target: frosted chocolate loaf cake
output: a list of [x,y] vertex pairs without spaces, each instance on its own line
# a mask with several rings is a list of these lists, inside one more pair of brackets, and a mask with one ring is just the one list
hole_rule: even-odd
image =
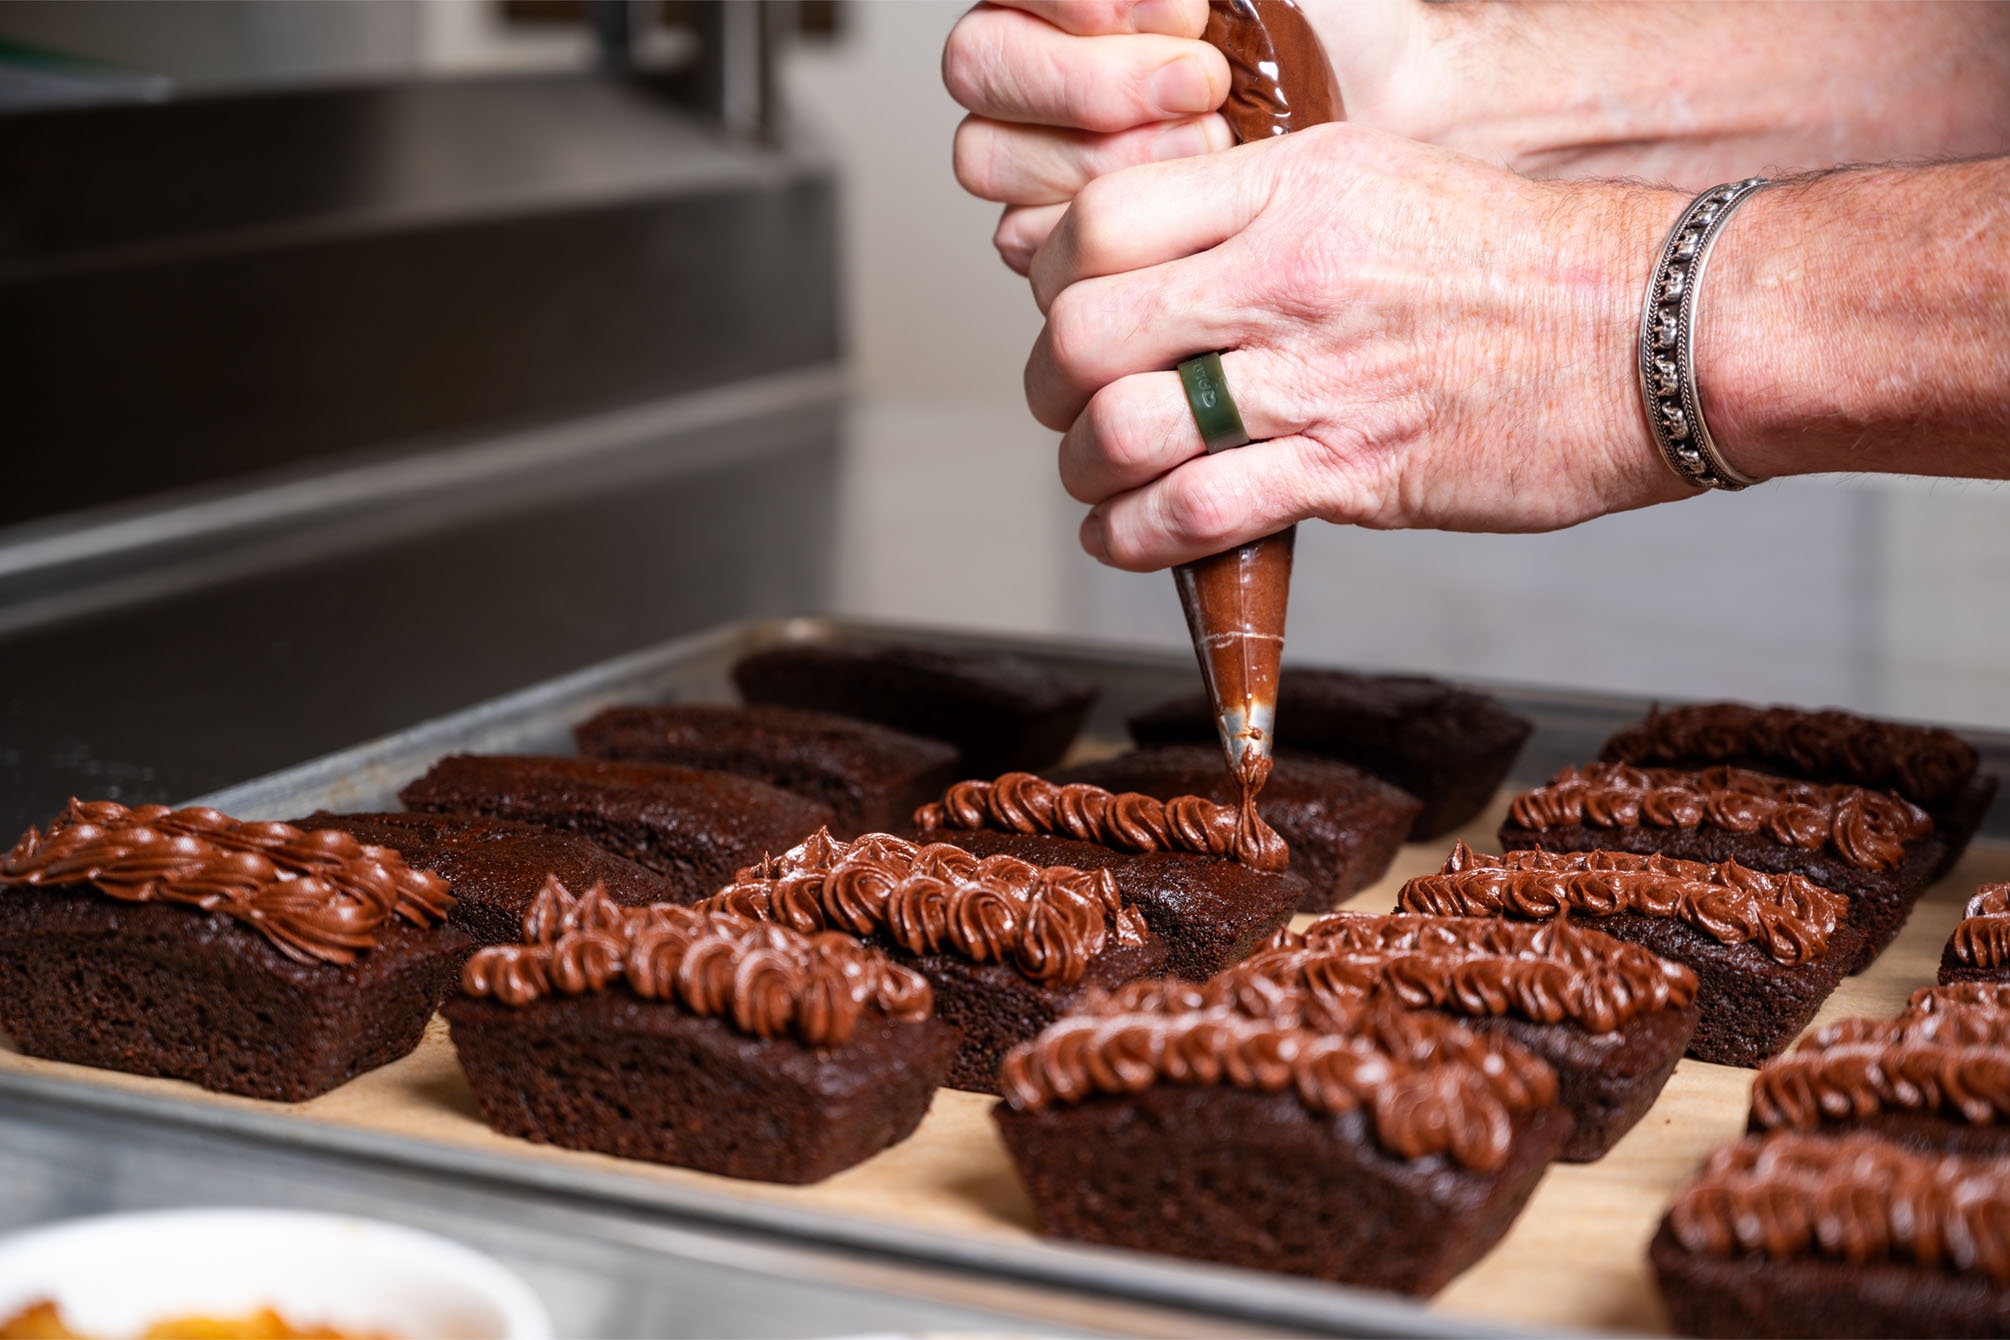
[[1481,1036],[1442,1014],[1407,1009],[1388,1001],[1323,996],[1279,986],[1222,997],[1192,983],[1164,979],[1132,984],[1059,1022],[1006,1056],[995,1118],[1047,1235],[1417,1294],[1433,1294],[1503,1236],[1571,1129],[1571,1114],[1556,1103],[1556,1076],[1543,1062],[1512,1042]]
[[980,858],[947,843],[921,846],[887,834],[872,834],[846,844],[820,832],[802,845],[740,873],[734,883],[698,906],[777,923],[804,934],[835,932],[856,936],[929,980],[938,1017],[961,1030],[961,1040],[945,1081],[953,1088],[995,1094],[1001,1056],[1077,1005],[1089,993],[1158,972],[1166,959],[1165,946],[1122,895],[1110,872],[1039,866],[1003,854]]
[[1749,1123],[1752,1130],[1793,1129],[1821,1135],[1856,1129],[1918,1149],[1999,1158],[2010,1155],[2010,1016],[1997,1001],[1918,994],[1912,1007],[1896,1019],[1845,1018],[1823,1027],[1762,1068],[1753,1086]]
[[797,1184],[819,1181],[909,1136],[922,1119],[956,1049],[956,1029],[933,1017],[928,982],[846,935],[802,935],[778,924],[682,906],[619,908],[595,889],[576,897],[554,880],[525,917],[520,944],[484,948],[467,960],[461,994],[444,1006],[454,1046],[488,1123],[504,1134],[532,1141],[681,1166],[733,1177]]
[[2010,882],[1980,886],[1964,907],[1963,917],[1944,949],[1937,980],[1942,984],[1965,982],[1988,983],[2010,983]]
[[0,1026],[24,1053],[47,1059],[189,1081],[220,1092],[291,1102],[303,1101],[411,1052],[474,945],[462,931],[443,924],[455,902],[444,879],[409,867],[396,853],[340,832],[235,820],[216,811],[73,801],[45,832],[30,829],[0,863]]
[[1687,1054],[1700,1060],[1752,1068],[1783,1049],[1808,1023],[1858,955],[1862,938],[1847,922],[1847,901],[1797,875],[1771,876],[1731,863],[1716,865],[1613,852],[1557,853],[1523,850],[1495,858],[1458,844],[1439,874],[1412,879],[1399,892],[1398,910],[1444,916],[1504,917],[1516,920],[1589,922],[1601,931],[1696,972],[1700,1012]]
[[[1290,871],[1304,878],[1309,886],[1300,912],[1328,911],[1383,876],[1408,835],[1421,803],[1396,787],[1347,764],[1306,756],[1277,758],[1257,801],[1257,813],[1287,843]],[[1225,770],[1219,745],[1171,745],[1144,749],[1050,773],[1055,783],[1085,783],[1116,792],[1138,792],[1164,801],[1183,795],[1198,795],[1227,806],[1239,803],[1239,786]]]
[[1602,763],[1562,769],[1547,785],[1515,797],[1498,838],[1504,850],[1620,851],[1715,863],[1734,862],[1753,871],[1800,875],[1849,900],[1849,920],[1865,940],[1851,971],[1860,971],[1892,942],[1939,863],[1940,846],[1926,812],[1893,794],[1851,786],[1805,783],[1727,766],[1687,771]]
[[1797,1337],[2000,1336],[2010,1332],[2010,1170],[2002,1162],[1918,1152],[1861,1133],[1828,1138],[1783,1131],[1722,1147],[1679,1193],[1649,1247],[1649,1259],[1677,1333],[1705,1337]]
[[1211,980],[1204,994],[1211,998],[1249,990],[1252,977],[1322,996],[1386,996],[1405,1006],[1453,1014],[1477,1032],[1513,1041],[1550,1065],[1558,1076],[1558,1103],[1573,1114],[1574,1127],[1558,1158],[1581,1163],[1602,1157],[1646,1113],[1687,1048],[1699,1015],[1698,980],[1693,970],[1591,929],[1558,921],[1523,923],[1498,918],[1340,913],[1318,920],[1302,932],[1280,931],[1269,947]]
[[1073,742],[1098,694],[1094,685],[1020,657],[908,645],[872,647],[841,643],[793,643],[752,654],[734,666],[732,676],[744,701],[836,713],[950,744],[958,750],[957,775],[972,776],[1042,768],[1059,761]]
[[1008,773],[992,781],[962,781],[914,814],[910,836],[921,842],[946,842],[982,856],[1007,855],[1038,865],[1108,872],[1167,947],[1170,972],[1200,981],[1259,948],[1307,900],[1307,882],[1285,870],[1290,856],[1282,840],[1255,815],[1193,795],[1162,801],[1138,793],[1113,793],[1085,784],[1056,785],[1027,773]]
[[[1412,841],[1441,837],[1478,817],[1506,779],[1534,726],[1493,697],[1425,676],[1368,674],[1286,667],[1281,674],[1277,710],[1279,756],[1305,752],[1358,767],[1418,798],[1421,807],[1409,835]],[[1212,710],[1203,695],[1190,695],[1161,704],[1129,719],[1130,733],[1140,746],[1216,741]]]
[[740,776],[659,765],[551,756],[497,756],[462,754],[445,757],[399,793],[408,809],[441,813],[470,813],[523,821],[579,835],[670,880],[677,901],[695,901],[729,882],[737,870],[771,853],[786,850],[831,821],[830,809],[816,802]]
[[833,832],[843,838],[901,827],[913,809],[939,793],[956,778],[957,750],[950,745],[851,718],[781,706],[664,705],[611,707],[573,729],[582,756],[714,770],[749,777],[829,806]]
[[1948,730],[1877,720],[1834,709],[1817,710],[1713,702],[1668,710],[1653,709],[1645,721],[1614,734],[1600,755],[1607,762],[1692,769],[1725,764],[1817,783],[1844,784],[1891,791],[1922,808],[1932,817],[1945,849],[1940,874],[1958,860],[1986,813],[1998,788],[1998,777],[1979,773],[1980,757],[1974,746]]
[[457,899],[448,919],[480,944],[510,943],[518,940],[523,915],[550,877],[576,889],[601,885],[612,901],[630,907],[677,900],[677,889],[662,876],[580,837],[532,824],[473,815],[418,812],[339,814],[319,812],[292,822],[303,829],[344,831],[366,844],[395,849],[411,868],[436,873],[447,881]]

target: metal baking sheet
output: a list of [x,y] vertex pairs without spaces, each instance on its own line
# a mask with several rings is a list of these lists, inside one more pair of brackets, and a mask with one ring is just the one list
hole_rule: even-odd
[[[322,1101],[328,1120],[297,1109],[205,1094],[188,1086],[30,1061],[7,1054],[0,1065],[0,1094],[319,1153],[442,1179],[442,1184],[500,1186],[533,1206],[542,1198],[584,1200],[769,1238],[1270,1326],[1351,1334],[1518,1333],[1514,1321],[1552,1331],[1562,1322],[1599,1330],[1652,1323],[1623,1293],[1640,1285],[1622,1269],[1607,1290],[1616,1301],[1562,1317],[1516,1304],[1514,1281],[1454,1282],[1441,1309],[1311,1281],[1039,1239],[1015,1223],[984,1231],[923,1215],[903,1216],[902,1186],[881,1187],[869,1213],[850,1213],[845,1198],[714,1178],[524,1144],[460,1126],[393,1121],[382,1113],[418,1092],[459,1080],[443,1041],[434,1038],[423,1071],[416,1057],[361,1078]],[[1091,746],[1121,744],[1125,716],[1197,682],[1190,656],[1173,653],[831,620],[790,620],[733,625],[636,653],[198,800],[247,818],[290,818],[312,811],[397,808],[396,791],[447,752],[571,752],[570,726],[604,706],[627,701],[732,701],[729,667],[750,650],[788,640],[918,641],[1019,654],[1084,675],[1104,690],[1084,733]],[[1646,700],[1505,688],[1498,691],[1539,728],[1517,769],[1517,781],[1539,780],[1561,763],[1589,758],[1610,730],[1641,715]],[[1733,1078],[1688,1062],[1647,1122],[1679,1126],[1685,1137],[1652,1154],[1668,1178],[1736,1126],[1717,1130],[1736,1103]],[[987,1139],[978,1099],[944,1092],[949,1135],[935,1134],[941,1158],[954,1159],[958,1139]],[[1609,1211],[1638,1218],[1641,1207],[1623,1185],[1602,1185],[1569,1202],[1591,1222]],[[1832,1009],[1873,1013],[1904,982],[1874,980],[1876,969],[1840,991]],[[2010,740],[1978,736],[1993,765],[2010,761]],[[1563,1208],[1544,1205],[1548,1181],[1523,1219]],[[1920,926],[1914,957],[1942,927]],[[1532,1299],[1549,1285],[1533,1278]],[[1990,828],[2001,833],[2001,804]],[[909,1162],[936,1156],[917,1149]]]

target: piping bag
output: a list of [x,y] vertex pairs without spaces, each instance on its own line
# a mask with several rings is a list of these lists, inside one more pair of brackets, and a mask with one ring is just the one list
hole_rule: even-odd
[[[1277,697],[1295,534],[1295,527],[1174,568],[1174,577],[1230,773],[1241,791],[1241,830],[1255,825],[1254,798],[1271,772]],[[1240,144],[1343,118],[1343,103],[1322,43],[1294,0],[1211,0],[1205,39],[1225,54],[1231,69],[1231,90],[1222,112]]]

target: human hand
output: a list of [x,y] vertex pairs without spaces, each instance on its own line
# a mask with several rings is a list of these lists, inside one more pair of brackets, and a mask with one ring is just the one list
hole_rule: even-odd
[[1007,264],[1022,275],[1073,197],[1087,180],[1122,167],[1209,152],[1234,143],[1227,125],[1215,112],[1229,92],[1229,68],[1221,53],[1199,40],[1207,22],[1207,0],[1000,0],[979,5],[959,20],[944,49],[943,78],[953,96],[972,113],[959,125],[954,148],[955,173],[966,191],[1007,205],[993,240]]
[[[2010,145],[2010,5],[1893,3],[1639,3],[1592,0],[1565,5],[1420,4],[1415,0],[1300,0],[1328,50],[1349,120],[1447,147],[1538,177],[1630,176],[1695,190],[1750,174],[1824,168],[1846,162],[1915,160],[2001,153]],[[1214,110],[1227,92],[1227,64],[1203,42],[1206,0],[1002,0],[974,8],[952,31],[942,62],[949,91],[971,111],[956,135],[955,169],[966,190],[1008,205],[994,239],[1007,263],[1022,273],[1080,185],[1117,168],[1227,147],[1232,136]]]
[[[1133,168],[1089,182],[1036,258],[1030,276],[1047,321],[1025,370],[1028,400],[1041,423],[1062,430],[1061,477],[1072,495],[1095,506],[1081,528],[1084,548],[1114,566],[1145,571],[1203,556],[1309,518],[1368,526],[1523,531],[1557,528],[1608,512],[1688,495],[1662,462],[1645,425],[1633,362],[1641,296],[1659,243],[1688,197],[1631,185],[1537,183],[1473,159],[1343,123],[1202,157]],[[1173,365],[1208,350],[1221,350],[1227,380],[1254,444],[1206,456]]]

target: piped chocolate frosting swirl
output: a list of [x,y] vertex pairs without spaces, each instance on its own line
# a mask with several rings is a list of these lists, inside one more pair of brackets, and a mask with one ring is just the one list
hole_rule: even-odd
[[2010,964],[2010,882],[1981,886],[1965,905],[1963,917],[1950,938],[1949,947],[1955,960],[1975,967],[1994,968]]
[[347,832],[303,829],[284,823],[239,821],[210,808],[128,807],[114,802],[71,802],[45,834],[31,827],[0,864],[0,887],[55,887],[88,885],[120,901],[170,903],[230,917],[261,933],[279,951],[295,961],[347,965],[376,945],[378,933],[394,916],[421,927],[440,923],[456,903],[445,878],[409,868],[395,850],[361,843]]
[[1509,823],[1537,833],[1577,825],[1598,829],[1707,827],[1740,834],[1761,834],[1781,845],[1804,850],[1829,850],[1854,868],[1885,870],[1903,863],[1908,845],[1931,835],[1933,824],[1926,812],[1894,794],[1853,786],[1806,783],[1726,766],[1693,771],[1638,768],[1623,764],[1598,763],[1562,769],[1547,785],[1516,797],[1509,808]]
[[1786,967],[1825,957],[1833,933],[1847,920],[1848,900],[1796,874],[1776,875],[1754,871],[1734,862],[1712,864],[1628,853],[1516,851],[1500,857],[1478,853],[1459,842],[1439,874],[1412,878],[1398,893],[1398,909],[1447,916],[1503,916],[1526,920],[1546,920],[1566,915],[1596,917],[1627,913],[1677,919],[1726,944],[1751,943]]
[[868,1012],[894,1021],[919,1021],[932,1015],[933,997],[928,981],[841,932],[806,935],[779,924],[720,911],[668,904],[626,908],[611,901],[600,884],[576,897],[552,877],[523,916],[523,944],[481,948],[464,965],[462,991],[519,1008],[548,997],[594,994],[620,983],[641,999],[673,1003],[696,1015],[722,1018],[744,1033],[763,1038],[788,1034],[808,1046],[836,1046],[849,1039]]
[[1042,867],[1004,854],[981,858],[947,843],[921,845],[886,834],[868,834],[852,842],[838,841],[824,829],[786,854],[739,872],[735,883],[698,905],[779,923],[806,934],[828,930],[887,941],[913,954],[955,953],[978,963],[1006,963],[1034,981],[1066,985],[1081,980],[1091,962],[1109,945],[1142,945],[1149,934],[1140,912],[1122,899],[1114,878],[1105,870],[1087,872],[1064,866]]
[[1968,981],[1916,989],[1909,999],[1905,1014],[1910,1015],[1927,1014],[1943,1010],[1970,1007],[2010,1012],[2010,983]]
[[1441,1154],[1464,1168],[1488,1172],[1503,1166],[1512,1146],[1515,1118],[1553,1104],[1557,1077],[1546,1064],[1513,1043],[1481,1037],[1443,1014],[1407,1009],[1393,1000],[1321,995],[1280,984],[1233,993],[1172,979],[1133,983],[1097,999],[1006,1054],[999,1080],[1006,1102],[1019,1111],[1142,1091],[1157,1084],[1225,1085],[1265,1092],[1291,1092],[1315,1114],[1363,1112],[1378,1143],[1397,1157],[1413,1160]]
[[1949,731],[1875,720],[1832,709],[1816,711],[1717,702],[1651,713],[1644,722],[1615,734],[1601,751],[1603,760],[1627,764],[1695,766],[1739,762],[1778,767],[1807,778],[1836,778],[1859,786],[1893,789],[1911,801],[1930,806],[1950,800],[1976,772],[1980,758],[1971,744]]
[[1058,785],[1028,773],[1001,774],[995,781],[963,781],[949,788],[942,800],[920,807],[912,820],[922,830],[989,829],[1013,833],[1063,836],[1127,852],[1179,851],[1226,857],[1257,870],[1278,873],[1287,867],[1289,855],[1285,842],[1255,813],[1252,783],[1245,779],[1243,805],[1225,805],[1197,796],[1180,796],[1164,801],[1137,792],[1114,793],[1086,783]]
[[1571,1023],[1593,1033],[1610,1033],[1644,1014],[1685,1007],[1696,997],[1697,977],[1689,967],[1665,961],[1644,948],[1562,922],[1518,923],[1491,917],[1444,917],[1410,914],[1377,915],[1345,912],[1326,916],[1300,932],[1280,930],[1265,949],[1218,975],[1207,987],[1211,993],[1262,989],[1251,978],[1326,998],[1385,995],[1409,1007],[1438,1009],[1475,1017],[1516,1016],[1541,1024]]
[[1862,1133],[1827,1138],[1783,1131],[1738,1142],[1714,1152],[1701,1175],[1679,1192],[1667,1219],[1672,1235],[1688,1251],[1721,1258],[1830,1259],[1856,1264],[1887,1262],[1954,1274],[1977,1272],[1999,1285],[2010,1284],[2010,1170],[2000,1161],[1918,1153]]
[[1757,1126],[1815,1128],[1827,1121],[1860,1121],[1888,1113],[1923,1113],[1976,1125],[2010,1120],[2010,1016],[1986,1007],[1951,1005],[1894,1019],[1849,1018],[1825,1026],[1762,1068],[1753,1085],[1751,1112]]

